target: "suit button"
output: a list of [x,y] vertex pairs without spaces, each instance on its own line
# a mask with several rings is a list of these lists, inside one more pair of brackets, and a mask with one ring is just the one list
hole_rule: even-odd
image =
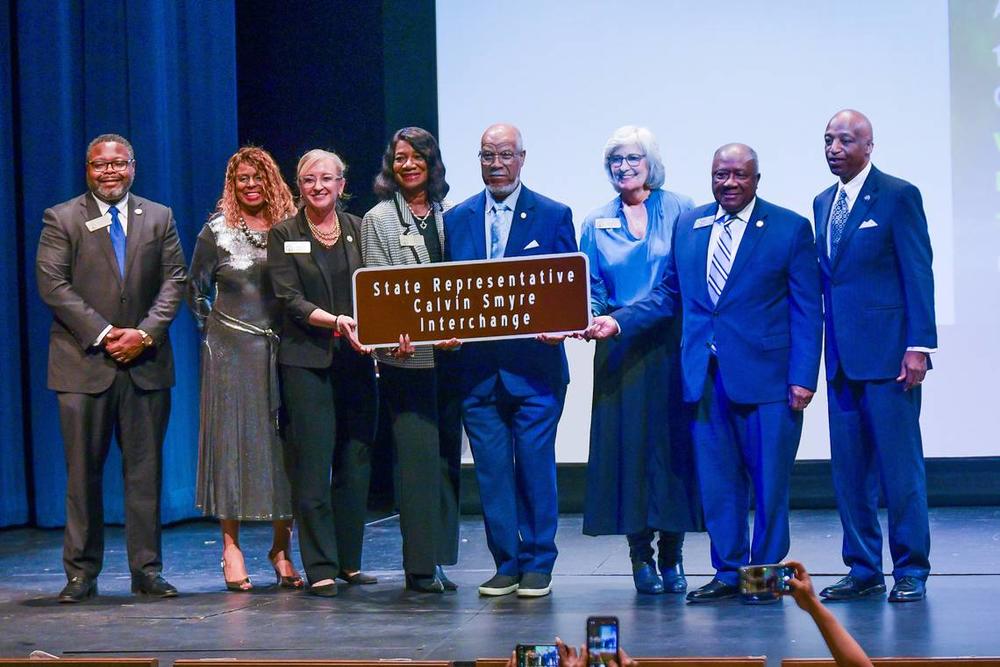
[[127,302],[126,301],[126,299],[124,296],[120,298],[120,302],[123,303]]
[[713,311],[712,316],[713,318],[717,318],[719,315],[718,311]]

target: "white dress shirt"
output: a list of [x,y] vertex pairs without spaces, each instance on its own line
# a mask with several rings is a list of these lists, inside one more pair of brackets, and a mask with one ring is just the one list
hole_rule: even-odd
[[[106,218],[108,222],[107,230],[110,236],[110,225],[112,221],[109,211],[112,205],[116,207],[118,211],[118,219],[127,238],[128,230],[128,209],[127,205],[128,195],[128,191],[121,199],[113,204],[106,203],[99,199],[91,193],[95,200],[101,213],[102,218]],[[114,327],[110,323],[99,335],[93,344],[95,347],[99,347],[107,333]]]

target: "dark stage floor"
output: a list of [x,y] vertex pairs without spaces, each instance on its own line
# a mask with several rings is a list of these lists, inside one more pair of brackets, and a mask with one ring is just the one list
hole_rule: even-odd
[[[507,655],[515,643],[548,640],[555,634],[574,644],[583,642],[585,619],[589,614],[614,614],[620,618],[623,646],[634,655],[767,655],[772,665],[784,657],[827,657],[819,632],[791,600],[765,607],[749,607],[733,602],[691,606],[680,596],[638,596],[632,586],[624,538],[581,536],[581,517],[568,515],[561,520],[553,594],[544,599],[479,598],[475,587],[493,573],[479,516],[464,521],[461,562],[448,571],[461,589],[440,597],[403,592],[398,524],[394,517],[373,524],[366,535],[365,569],[380,576],[378,586],[342,587],[338,598],[320,599],[276,589],[266,559],[270,528],[262,524],[247,528],[242,541],[257,589],[248,595],[225,593],[218,563],[220,548],[216,525],[202,521],[164,531],[165,576],[182,591],[177,599],[153,602],[131,597],[121,529],[109,529],[105,571],[100,580],[101,597],[79,605],[58,605],[53,598],[64,583],[60,557],[62,531],[8,530],[0,533],[0,657],[26,657],[33,649],[73,657],[152,656],[165,665],[180,657],[277,658],[406,658],[467,660]],[[945,508],[932,510],[933,570],[925,603],[888,605],[883,598],[832,606],[835,613],[872,656],[1000,655],[1000,508]],[[833,511],[796,511],[792,520],[792,556],[804,561],[821,587],[841,575],[839,521]],[[710,574],[707,536],[690,535],[685,553],[691,586],[705,584]]]

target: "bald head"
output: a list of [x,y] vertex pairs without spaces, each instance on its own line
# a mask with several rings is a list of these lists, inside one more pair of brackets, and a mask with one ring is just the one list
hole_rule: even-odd
[[712,166],[712,189],[716,200],[727,213],[737,214],[754,199],[760,178],[758,158],[756,152],[746,144],[732,143],[720,147],[714,154]]
[[484,182],[493,197],[497,201],[502,201],[516,189],[520,183],[519,175],[524,162],[525,154],[521,133],[517,127],[507,124],[494,124],[487,128],[482,135],[480,152],[482,176]]
[[842,182],[847,183],[860,173],[868,165],[873,147],[873,131],[871,123],[865,115],[855,110],[845,109],[835,114],[828,123],[824,136],[826,158],[830,169]]

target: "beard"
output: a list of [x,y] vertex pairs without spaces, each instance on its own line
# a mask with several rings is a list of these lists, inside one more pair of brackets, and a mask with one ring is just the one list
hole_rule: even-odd
[[502,200],[514,192],[520,183],[518,180],[509,184],[501,186],[491,185],[487,185],[487,188],[493,197],[498,200]]

